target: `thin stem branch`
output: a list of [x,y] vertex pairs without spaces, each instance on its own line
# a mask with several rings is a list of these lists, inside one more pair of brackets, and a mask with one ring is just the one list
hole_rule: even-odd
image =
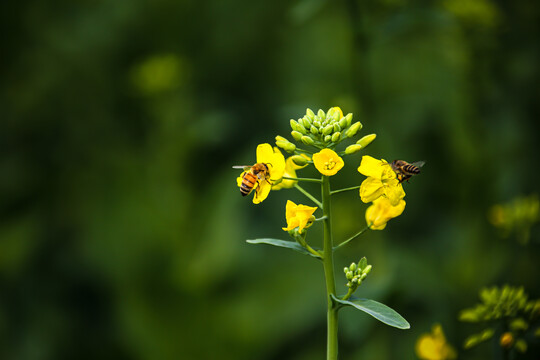
[[328,218],[325,216],[321,216],[323,217],[317,218],[314,220],[315,222],[322,221]]
[[336,250],[341,247],[345,245],[359,236],[369,229],[370,229],[370,226],[368,225],[357,233],[349,238],[333,248]]
[[315,203],[319,208],[323,208],[323,204],[314,197],[312,195],[297,184],[296,184],[293,186]]
[[301,178],[285,177],[285,176],[281,178],[283,179],[299,181],[312,182],[322,183],[320,179],[306,178]]
[[309,154],[314,154],[314,151],[309,150],[296,147],[298,148],[295,149],[295,153],[299,154],[299,155],[303,154],[300,152],[311,153]]
[[322,259],[323,257],[322,253],[321,252],[314,249],[309,245],[307,243],[303,237],[299,236],[296,239],[301,246],[303,247],[318,258],[318,259]]
[[333,191],[330,192],[331,196],[332,195],[342,192],[358,189],[360,188],[360,184],[359,186],[357,186],[341,189]]
[[351,297],[354,292],[355,291],[351,288],[350,287],[346,295],[345,295],[340,299],[343,300],[347,300]]

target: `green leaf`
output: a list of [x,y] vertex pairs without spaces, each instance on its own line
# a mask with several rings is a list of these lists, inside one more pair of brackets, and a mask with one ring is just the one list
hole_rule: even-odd
[[385,324],[401,329],[409,329],[410,325],[401,315],[389,307],[381,303],[368,299],[361,299],[343,300],[339,299],[332,295],[333,300],[345,306],[351,306],[367,313]]
[[313,254],[296,242],[282,240],[269,238],[263,238],[261,239],[245,240],[251,244],[265,244],[292,249],[305,255],[308,255],[319,259],[322,257]]

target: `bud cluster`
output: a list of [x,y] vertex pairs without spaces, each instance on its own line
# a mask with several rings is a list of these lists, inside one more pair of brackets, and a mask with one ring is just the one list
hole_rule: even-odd
[[[528,301],[528,296],[522,287],[513,287],[506,285],[501,288],[495,287],[482,289],[480,293],[481,303],[472,308],[463,310],[458,318],[462,321],[473,322],[483,322],[487,324],[492,325],[494,321],[499,321],[503,323],[507,331],[500,335],[499,342],[501,347],[507,349],[514,348],[521,352],[525,352],[527,348],[526,338],[528,330],[538,331],[540,328],[534,329],[533,325],[540,315],[540,300]],[[467,349],[475,346],[491,338],[495,333],[495,329],[490,326],[481,332],[470,336],[466,339],[464,345]]]
[[354,291],[362,282],[367,276],[372,269],[372,265],[368,265],[366,257],[364,257],[357,263],[359,264],[353,263],[348,267],[345,267],[344,270],[345,275],[348,281],[347,283],[347,287]]
[[534,301],[528,301],[528,296],[522,287],[516,288],[507,285],[501,288],[494,287],[489,289],[485,288],[481,290],[480,297],[483,303],[477,305],[476,307],[464,310],[460,314],[460,321],[476,322],[493,320],[503,318],[511,318],[521,314],[526,314],[534,317],[540,315],[540,300]]
[[292,130],[291,134],[295,140],[304,144],[320,148],[332,148],[344,139],[353,137],[362,128],[362,124],[358,121],[353,123],[352,120],[353,115],[350,113],[344,116],[341,110],[337,107],[333,107],[326,112],[319,110],[316,115],[312,110],[308,108],[305,116],[297,120],[291,119],[290,123]]

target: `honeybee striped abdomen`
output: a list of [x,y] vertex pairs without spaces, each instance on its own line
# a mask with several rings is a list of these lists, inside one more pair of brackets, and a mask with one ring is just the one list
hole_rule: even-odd
[[408,165],[404,165],[402,168],[403,171],[410,174],[415,175],[420,173],[420,171],[419,167],[416,166],[411,164],[406,164]]
[[420,168],[426,163],[422,161],[411,163],[401,160],[394,160],[390,165],[394,171],[400,183],[407,180],[413,176],[420,173]]
[[254,187],[256,182],[257,182],[257,177],[250,172],[246,172],[243,177],[243,180],[240,189],[241,194],[244,196],[248,195]]

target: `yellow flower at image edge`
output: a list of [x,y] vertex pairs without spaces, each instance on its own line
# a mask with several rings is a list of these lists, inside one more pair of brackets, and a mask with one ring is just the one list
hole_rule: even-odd
[[452,346],[447,343],[441,325],[437,324],[433,326],[431,333],[424,334],[417,340],[415,349],[418,357],[423,360],[450,360],[456,358],[456,353]]
[[319,152],[313,155],[313,161],[315,166],[319,172],[323,175],[328,176],[332,176],[336,174],[344,165],[344,161],[337,153],[330,149],[324,149]]
[[[301,166],[294,163],[292,155],[286,159],[285,164],[285,170],[283,176],[284,177],[296,178],[296,170],[301,169],[307,166],[308,164]],[[295,180],[283,179],[282,181],[272,186],[272,190],[278,190],[286,188],[292,188],[298,182]],[[310,160],[308,156],[302,155],[306,160]]]
[[396,174],[385,160],[378,160],[370,156],[363,156],[358,171],[369,178],[365,179],[362,183],[359,191],[362,202],[369,203],[383,196],[389,199],[392,205],[395,206],[399,204],[400,200],[406,196],[402,185],[397,178]]
[[296,205],[293,201],[288,200],[286,206],[286,215],[287,227],[281,228],[285,231],[289,231],[294,229],[298,227],[300,232],[305,228],[314,212],[317,210],[317,207],[311,207],[304,205]]
[[404,210],[406,203],[404,200],[400,200],[396,206],[392,206],[390,200],[384,197],[380,197],[379,199],[375,200],[371,206],[367,209],[365,215],[367,224],[370,225],[371,230],[382,230],[385,228],[388,221],[402,214]]
[[[257,164],[261,163],[266,165],[268,169],[268,173],[266,179],[259,180],[254,184],[253,189],[255,194],[253,200],[253,204],[258,204],[267,198],[270,192],[273,183],[280,181],[283,176],[285,169],[285,158],[277,148],[273,149],[271,145],[266,143],[258,145],[256,152]],[[237,179],[237,186],[241,187],[245,173],[252,171],[250,169],[243,172]]]

